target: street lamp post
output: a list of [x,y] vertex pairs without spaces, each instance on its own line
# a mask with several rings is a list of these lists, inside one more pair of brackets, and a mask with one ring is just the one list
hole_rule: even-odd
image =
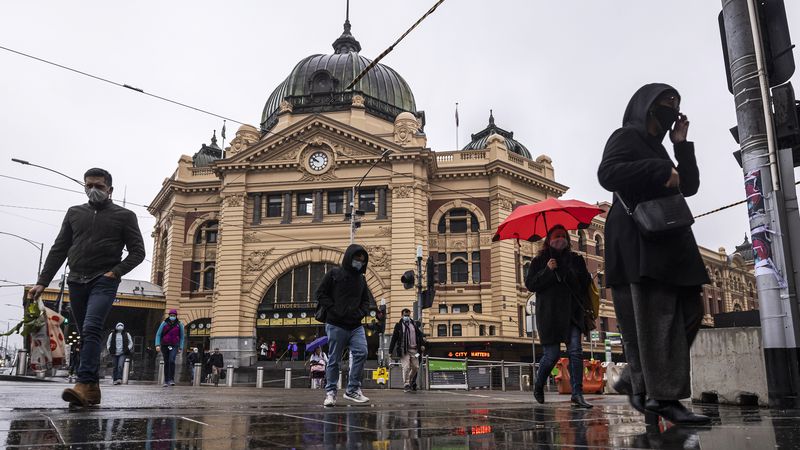
[[31,240],[27,238],[11,233],[0,231],[0,234],[6,235],[18,238],[27,242],[39,250],[39,263],[38,268],[37,277],[41,274],[43,254],[43,243]]

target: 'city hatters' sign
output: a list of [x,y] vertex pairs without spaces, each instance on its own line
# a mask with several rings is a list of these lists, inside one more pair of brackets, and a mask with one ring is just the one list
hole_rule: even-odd
[[448,357],[455,358],[467,358],[465,357],[474,358],[491,358],[491,352],[485,351],[457,351],[455,352],[448,352]]

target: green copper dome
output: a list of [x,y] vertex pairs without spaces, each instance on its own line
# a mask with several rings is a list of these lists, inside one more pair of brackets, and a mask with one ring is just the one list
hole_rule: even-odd
[[332,44],[336,53],[328,55],[316,54],[303,59],[294,68],[289,75],[269,96],[262,114],[261,125],[262,132],[269,130],[277,123],[281,102],[286,99],[295,113],[340,111],[349,109],[352,105],[354,95],[361,95],[364,99],[364,107],[367,112],[393,122],[398,114],[405,111],[416,113],[416,107],[413,94],[407,83],[397,72],[385,65],[377,64],[348,91],[344,90],[371,61],[357,53],[362,49],[359,43],[350,32],[350,23],[346,20],[343,34]]

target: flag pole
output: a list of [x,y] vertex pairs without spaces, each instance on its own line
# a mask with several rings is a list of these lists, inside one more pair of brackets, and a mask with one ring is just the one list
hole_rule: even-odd
[[221,146],[222,152],[222,159],[226,158],[225,157],[225,149],[226,129],[226,120],[223,121],[223,126],[221,131],[222,143],[222,148]]
[[456,146],[455,150],[459,150],[459,140],[458,131],[459,125],[458,106],[458,102],[456,102],[455,105],[455,112],[456,132]]

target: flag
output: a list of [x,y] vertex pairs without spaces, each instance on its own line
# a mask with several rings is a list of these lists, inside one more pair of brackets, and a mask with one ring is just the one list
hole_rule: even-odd
[[223,140],[227,139],[226,138],[226,121],[224,121],[223,126],[221,130],[221,135]]
[[455,119],[456,125],[458,128],[459,124],[458,105],[458,103],[456,103],[455,114]]

